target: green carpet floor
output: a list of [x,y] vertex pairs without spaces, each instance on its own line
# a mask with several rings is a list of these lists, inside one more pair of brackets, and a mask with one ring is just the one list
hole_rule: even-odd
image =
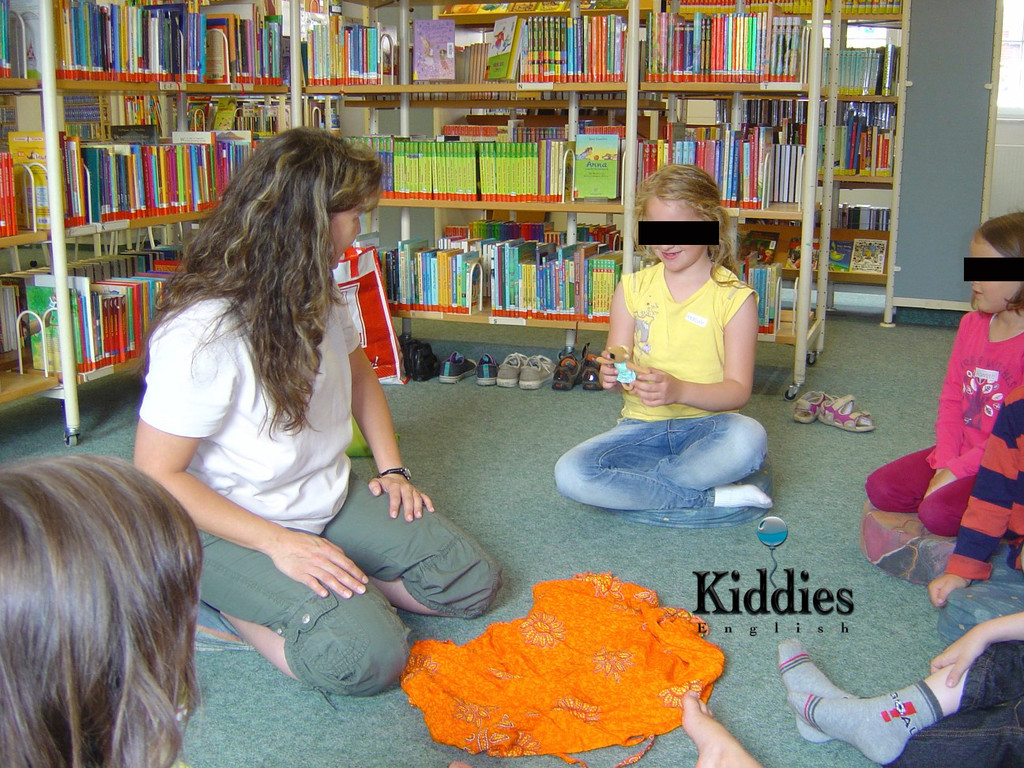
[[[925,590],[883,574],[864,559],[857,544],[864,477],[880,464],[932,443],[938,392],[955,329],[905,325],[883,330],[874,317],[835,314],[828,319],[825,352],[809,370],[805,388],[856,396],[858,406],[872,412],[878,427],[873,433],[851,434],[822,424],[796,424],[782,395],[792,378],[792,347],[759,345],[754,395],[745,411],[766,425],[775,482],[775,510],[788,525],[789,537],[775,552],[780,567],[808,571],[808,587],[852,590],[854,612],[847,616],[708,615],[711,640],[723,647],[728,662],[710,702],[716,714],[768,768],[870,765],[853,748],[840,744],[813,745],[798,737],[776,669],[776,643],[792,635],[801,637],[820,666],[843,688],[860,695],[879,693],[922,678],[930,660],[942,647]],[[432,636],[462,643],[478,635],[491,622],[523,617],[530,608],[532,584],[585,571],[604,572],[657,589],[662,604],[694,608],[698,588],[694,571],[738,570],[742,589],[756,584],[756,568],[771,568],[770,552],[757,538],[755,524],[720,530],[682,531],[636,525],[562,499],[553,488],[552,465],[563,451],[614,422],[620,398],[604,393],[512,390],[478,386],[471,380],[444,386],[436,380],[386,388],[400,435],[404,459],[439,508],[488,545],[505,569],[505,584],[491,613],[477,621],[408,617],[414,640]],[[317,766],[442,766],[464,754],[432,742],[420,715],[399,688],[370,699],[330,701],[279,674],[253,652],[200,652],[198,663],[204,699],[188,730],[185,759],[194,768]],[[131,456],[139,383],[125,374],[90,383],[81,389],[82,439],[78,448],[64,447],[61,403],[43,398],[0,407],[0,461],[71,451]],[[413,336],[430,341],[440,358],[456,349],[474,358],[487,351],[499,359],[513,350],[557,356],[565,332],[416,321]],[[652,768],[693,766],[697,753],[681,728],[659,738],[641,764]],[[466,758],[476,768],[494,765],[561,766],[554,756],[501,760],[479,755]],[[616,748],[583,755],[590,766],[613,766],[632,751]],[[580,335],[599,349],[603,334]],[[354,462],[364,477],[370,472],[369,459]]]

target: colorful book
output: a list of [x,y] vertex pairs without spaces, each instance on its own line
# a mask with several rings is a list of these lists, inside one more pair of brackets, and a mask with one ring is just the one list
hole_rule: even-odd
[[851,271],[851,264],[853,248],[853,242],[846,240],[832,240],[829,253],[829,271],[842,272],[847,272]]
[[454,19],[415,19],[413,23],[413,80],[417,82],[430,81],[455,81],[455,34]]
[[850,267],[850,271],[881,274],[885,274],[885,266],[887,246],[887,241],[883,239],[855,238],[853,242]]
[[779,235],[773,232],[754,230],[749,230],[744,235],[739,248],[739,258],[742,264],[753,266],[774,263]]
[[517,77],[520,57],[522,20],[518,17],[505,17],[495,21],[494,28],[489,48],[485,75],[487,80],[513,80]]
[[15,190],[18,223],[21,228],[32,231],[47,230],[51,227],[46,170],[46,153],[44,132],[31,132],[13,131],[8,134],[8,142],[14,166]]
[[605,199],[617,199],[619,195],[619,178],[618,174],[620,141],[616,135],[589,134],[578,136],[575,145],[575,158],[573,166],[573,179],[574,199],[598,198]]

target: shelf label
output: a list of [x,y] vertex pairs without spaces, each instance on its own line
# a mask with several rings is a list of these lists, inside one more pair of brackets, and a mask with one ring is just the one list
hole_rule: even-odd
[[526,326],[527,322],[527,319],[522,317],[511,317],[491,316],[489,319],[489,324],[496,325],[507,325]]
[[229,83],[229,89],[235,92],[239,92],[243,91],[243,84],[235,82]]
[[177,82],[171,81],[162,81],[158,83],[159,90],[164,91],[177,91],[182,90],[183,84]]
[[521,82],[517,82],[517,91],[521,92],[536,91],[554,91],[554,82],[527,83]]

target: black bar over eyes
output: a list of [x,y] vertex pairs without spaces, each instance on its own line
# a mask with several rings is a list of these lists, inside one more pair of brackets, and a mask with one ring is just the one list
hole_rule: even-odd
[[719,244],[719,223],[715,221],[639,221],[638,226],[638,245],[644,246],[661,245],[701,245],[714,246]]
[[1024,280],[1024,258],[964,257],[964,281],[1015,281]]

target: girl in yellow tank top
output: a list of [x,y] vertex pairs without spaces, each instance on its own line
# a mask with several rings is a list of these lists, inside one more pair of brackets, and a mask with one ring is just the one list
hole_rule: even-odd
[[715,180],[697,166],[667,165],[644,181],[637,194],[637,242],[658,260],[656,264],[623,277],[613,297],[606,349],[621,346],[628,351],[636,380],[623,386],[615,364],[601,365],[601,387],[623,394],[621,418],[614,428],[571,449],[555,465],[556,484],[563,495],[581,502],[628,515],[641,522],[679,527],[705,527],[734,524],[751,518],[773,504],[760,479],[767,450],[766,431],[757,421],[736,412],[748,402],[752,388],[757,328],[757,294],[737,278],[734,238]]

